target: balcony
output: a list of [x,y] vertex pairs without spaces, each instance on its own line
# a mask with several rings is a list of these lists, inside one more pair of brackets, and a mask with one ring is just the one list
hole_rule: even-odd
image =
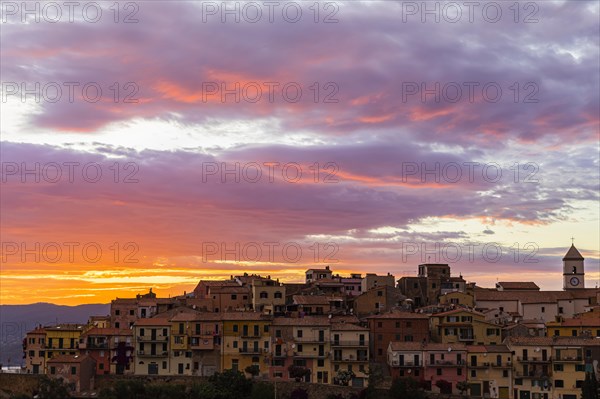
[[352,341],[335,340],[331,342],[331,346],[336,347],[366,347],[368,346],[368,342],[359,340],[353,341]]
[[562,356],[555,358],[554,362],[582,362],[583,360],[584,359],[580,356]]
[[458,338],[459,341],[474,341],[474,336],[470,335],[459,335]]
[[138,356],[151,357],[163,357],[168,356],[168,352],[166,351],[153,352],[149,351],[144,351],[138,350],[137,353]]
[[517,360],[522,363],[550,363],[552,360],[552,356],[544,358],[542,357],[529,357],[525,358],[521,357],[517,357]]
[[81,343],[80,345],[80,349],[96,349],[105,350],[109,348],[108,343],[106,342],[99,343],[95,343],[91,342],[93,343]]
[[202,338],[192,337],[189,342],[190,344],[190,348],[194,350],[213,350],[214,348],[214,340],[212,336],[204,338]]
[[243,354],[259,354],[264,352],[264,350],[260,348],[256,347],[241,347],[243,348],[239,348],[239,352]]
[[512,366],[512,362],[506,362],[504,363],[491,363],[491,367],[494,368],[511,368]]
[[340,356],[334,357],[333,362],[368,362],[368,357],[366,356],[361,356],[347,355],[349,356],[338,357]]
[[293,340],[297,343],[309,343],[320,344],[324,344],[327,342],[325,338],[321,339],[318,337],[294,337]]
[[446,360],[435,360],[434,362],[428,361],[427,364],[429,366],[436,366],[434,367],[443,366],[452,366],[454,367],[459,366],[463,366],[466,364],[465,360],[459,360],[461,361],[453,360],[454,361]]
[[490,367],[490,363],[488,362],[484,362],[482,363],[469,363],[468,367],[473,368],[480,368],[485,369]]
[[168,341],[169,337],[167,336],[153,336],[155,337],[149,336],[138,336],[137,338],[138,342],[163,342]]
[[543,372],[542,370],[532,370],[534,371],[530,371],[526,374],[521,371],[515,371],[514,373],[514,377],[516,378],[537,379],[546,379],[550,378],[553,374],[549,371],[547,372]]
[[422,367],[422,363],[420,362],[410,362],[406,361],[402,363],[401,363],[398,361],[393,361],[392,365],[396,367]]
[[285,352],[275,352],[273,356],[275,358],[285,358],[287,357],[287,353]]

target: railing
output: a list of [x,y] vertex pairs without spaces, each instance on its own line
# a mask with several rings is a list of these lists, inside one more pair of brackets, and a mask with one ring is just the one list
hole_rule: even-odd
[[517,357],[517,360],[523,363],[548,363],[552,361],[552,357],[550,356],[545,358],[535,357],[530,357],[528,356],[527,358],[521,357]]
[[396,361],[392,364],[398,367],[421,367],[423,363],[419,362],[410,362],[406,361],[402,363],[398,361]]
[[339,357],[334,357],[333,361],[336,362],[366,362],[368,361],[368,357],[364,356],[356,356],[351,355],[347,356]]
[[324,337],[322,340],[318,337],[295,337],[294,336],[293,341],[297,343],[319,343],[324,344],[327,342]]
[[553,375],[552,374],[551,370],[545,373],[543,371],[539,371],[535,370],[537,371],[530,371],[526,374],[521,371],[515,371],[515,377],[520,378],[546,379],[549,378]]
[[167,351],[155,352],[144,351],[138,350],[137,353],[138,356],[153,357],[161,357],[168,356],[168,352]]
[[561,362],[579,362],[583,360],[582,356],[561,356],[557,358],[556,357],[554,361]]
[[238,349],[240,353],[253,354],[258,354],[263,352],[264,351],[260,348],[256,348],[252,347],[251,348],[247,347],[245,348],[243,347]]
[[330,342],[332,346],[353,347],[364,347],[368,346],[368,342],[363,340],[348,341],[340,340],[334,340]]
[[512,362],[508,362],[504,363],[493,363],[492,362],[491,367],[496,368],[508,368],[512,367]]
[[458,338],[459,341],[472,341],[474,340],[474,336],[469,336],[459,335]]
[[446,360],[435,360],[434,362],[428,361],[427,364],[429,366],[462,366],[466,364],[465,360],[459,360],[461,361],[453,360],[454,361]]
[[154,336],[156,337],[148,336],[138,336],[137,339],[139,341],[149,342],[153,341],[158,342],[168,341],[169,337],[170,336]]

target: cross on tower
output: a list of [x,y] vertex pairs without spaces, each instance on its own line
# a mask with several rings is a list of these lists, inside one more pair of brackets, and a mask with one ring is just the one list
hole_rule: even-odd
[[573,245],[574,243],[574,237],[571,237],[572,243]]

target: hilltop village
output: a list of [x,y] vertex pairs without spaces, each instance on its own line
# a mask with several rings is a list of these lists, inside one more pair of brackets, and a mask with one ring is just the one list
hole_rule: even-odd
[[208,376],[231,369],[253,376],[276,381],[297,380],[319,384],[334,384],[366,387],[370,368],[379,367],[387,378],[412,377],[428,391],[449,394],[463,393],[468,383],[469,397],[546,399],[550,398],[579,399],[587,372],[600,377],[600,289],[585,287],[584,257],[571,245],[563,259],[563,291],[541,291],[534,281],[497,282],[495,288],[482,288],[460,276],[452,276],[449,264],[420,264],[417,275],[396,279],[394,275],[356,274],[341,277],[328,267],[306,270],[304,284],[286,284],[267,276],[245,274],[220,281],[201,280],[192,292],[174,298],[159,298],[150,290],[133,298],[116,298],[111,303],[110,315],[91,315],[86,325],[63,324],[37,327],[27,333],[23,343],[26,372],[64,379],[73,393],[93,392],[95,375],[122,374],[153,376]]

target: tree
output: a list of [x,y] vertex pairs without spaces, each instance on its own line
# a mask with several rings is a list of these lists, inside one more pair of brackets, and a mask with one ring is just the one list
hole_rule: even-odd
[[587,372],[582,389],[582,399],[598,399],[598,383],[594,372]]
[[37,398],[42,399],[70,399],[71,397],[68,390],[66,385],[63,383],[62,379],[49,378],[45,376],[40,380],[39,390]]
[[350,381],[355,377],[355,373],[353,371],[347,370],[339,370],[336,376],[337,382],[341,385],[348,386]]
[[254,377],[258,376],[260,372],[260,368],[259,365],[254,364],[245,368],[246,373],[250,374],[253,378]]
[[220,373],[215,373],[213,376],[209,377],[209,383],[211,383],[217,392],[216,399],[246,398],[252,387],[252,382],[245,377],[244,374],[236,370],[230,369]]
[[384,379],[382,367],[376,363],[371,366],[370,365],[367,373],[368,377],[368,387],[364,391],[364,395],[361,391],[361,395],[366,399],[377,399],[377,388],[381,383]]
[[452,385],[451,383],[443,379],[441,380],[436,381],[435,385],[439,388],[441,393],[444,394],[451,394],[452,392]]
[[461,381],[457,383],[457,389],[459,390],[461,395],[465,395],[463,394],[470,389],[470,385],[468,381]]
[[426,397],[425,393],[420,387],[418,381],[410,377],[405,378],[400,378],[393,381],[389,392],[390,398],[395,399],[425,399]]
[[295,390],[291,392],[290,399],[307,399],[309,398],[308,393],[306,390],[300,388],[296,388]]
[[288,368],[289,373],[291,378],[293,378],[298,382],[302,380],[304,378],[310,376],[311,372],[310,370],[305,367],[293,365],[290,365]]
[[270,384],[263,382],[256,382],[252,388],[251,399],[275,399],[274,387]]

